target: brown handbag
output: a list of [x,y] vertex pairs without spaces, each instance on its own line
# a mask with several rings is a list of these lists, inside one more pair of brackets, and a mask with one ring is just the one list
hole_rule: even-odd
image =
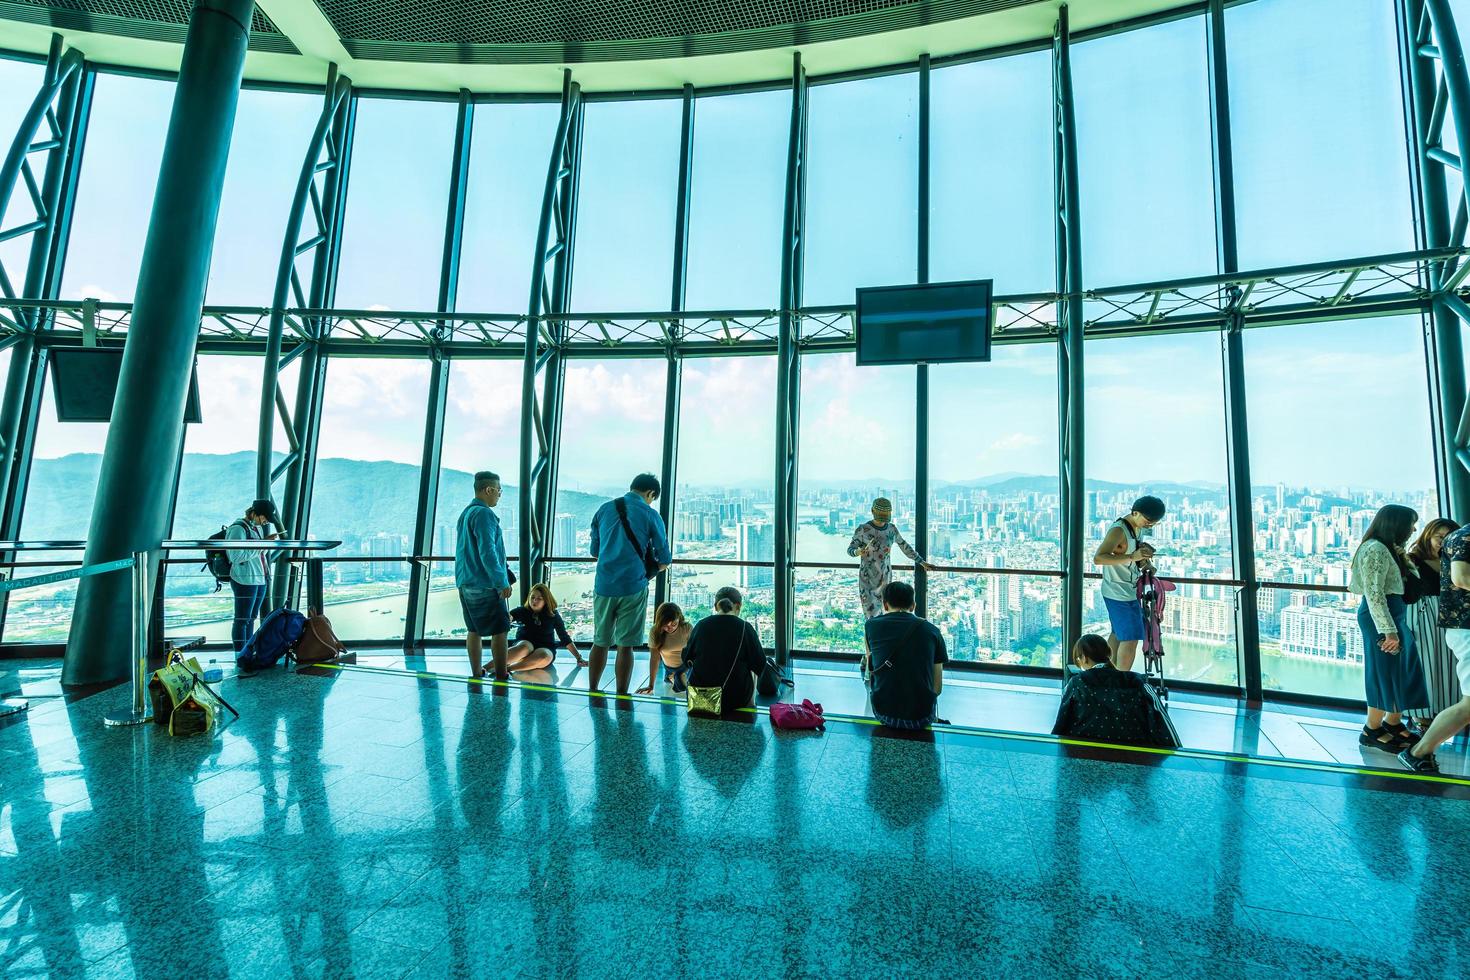
[[345,653],[347,649],[336,636],[329,619],[323,614],[310,610],[305,629],[295,648],[294,657],[298,664],[312,664],[330,661]]

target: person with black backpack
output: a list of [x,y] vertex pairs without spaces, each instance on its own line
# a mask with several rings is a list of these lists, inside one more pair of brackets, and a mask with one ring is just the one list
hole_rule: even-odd
[[661,487],[657,477],[644,472],[633,479],[627,494],[604,503],[593,516],[590,527],[590,555],[597,560],[594,587],[594,634],[590,657],[589,682],[592,693],[598,691],[609,648],[616,647],[616,691],[620,696],[628,693],[634,664],[632,648],[643,640],[647,622],[648,584],[672,562],[665,526],[660,514],[650,505],[658,498]]
[[[224,553],[229,565],[229,581],[234,599],[234,612],[232,626],[232,643],[236,654],[243,650],[252,637],[265,600],[268,577],[268,556],[263,549],[225,549]],[[278,528],[275,505],[269,500],[257,498],[247,509],[243,517],[231,523],[225,530],[225,540],[269,540],[278,537],[277,531],[264,531],[266,523]]]

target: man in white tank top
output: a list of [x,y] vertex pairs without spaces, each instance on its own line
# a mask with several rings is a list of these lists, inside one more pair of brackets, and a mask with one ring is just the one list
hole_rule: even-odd
[[1149,561],[1154,553],[1153,547],[1141,541],[1141,532],[1163,520],[1165,504],[1155,496],[1144,496],[1135,501],[1130,514],[1112,523],[1094,557],[1094,561],[1102,570],[1101,588],[1111,627],[1108,643],[1115,667],[1120,670],[1131,670],[1144,634],[1143,610],[1136,591],[1141,566]]

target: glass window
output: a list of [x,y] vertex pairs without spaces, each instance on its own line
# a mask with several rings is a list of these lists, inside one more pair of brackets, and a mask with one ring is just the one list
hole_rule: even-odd
[[1194,17],[1082,42],[1072,48],[1083,246],[1082,269],[1087,284],[1099,287],[1211,274],[1217,271],[1208,77],[1204,18]]
[[358,103],[336,299],[339,308],[426,311],[437,307],[443,255],[445,219],[458,109],[454,103],[360,98]]
[[589,528],[591,517],[606,500],[626,493],[633,477],[643,472],[659,475],[662,461],[666,367],[664,359],[570,359],[566,364],[553,548],[558,557],[589,556]]
[[[1415,507],[1423,520],[1439,515],[1420,320],[1403,316],[1247,330],[1244,337],[1258,575],[1262,580],[1345,588],[1352,554],[1378,507],[1391,502]],[[1358,604],[1343,592],[1313,593],[1279,589],[1262,591],[1262,676],[1267,688],[1361,697],[1362,638],[1348,630],[1340,613],[1351,614]]]
[[786,168],[792,96],[786,91],[769,92],[701,98],[696,102],[691,197],[686,308],[691,310],[766,309],[779,304]]
[[[1049,50],[937,69],[931,71],[931,278],[934,282],[993,277],[998,295],[1055,290],[1055,212],[1053,179],[1052,72]],[[1006,233],[986,233],[986,229],[1004,229]]]
[[[0,139],[7,150],[44,79],[45,71],[42,64],[0,58]],[[0,244],[0,262],[16,296],[25,296],[24,284],[33,235],[26,235]],[[37,215],[23,179],[11,195],[0,230],[7,231],[35,220]],[[46,155],[39,153],[30,158],[39,181]],[[36,139],[48,138],[51,131],[43,120]]]
[[[454,557],[458,517],[473,497],[473,474],[488,469],[500,475],[504,492],[497,508],[508,557],[519,554],[519,475],[522,361],[501,359],[492,360],[463,358],[450,361],[438,490],[431,555],[449,559],[432,563],[425,632],[427,638],[461,637],[466,633],[454,581]],[[518,601],[525,588],[519,588],[512,601]]]
[[134,297],[174,94],[172,81],[100,73],[96,79],[63,278],[62,296],[128,302]]
[[662,311],[670,307],[682,101],[673,99],[591,103],[586,105],[579,182],[572,309],[581,312],[634,311]]
[[[796,648],[820,650],[861,650],[863,616],[857,589],[857,561],[846,554],[854,529],[871,519],[871,504],[875,497],[887,496],[894,506],[893,521],[910,544],[914,537],[914,436],[916,431],[914,369],[906,367],[856,367],[851,352],[802,356],[796,560],[833,564],[827,569],[796,569]],[[910,563],[896,548],[893,557],[896,566]]]
[[480,104],[475,106],[456,309],[463,311],[525,314],[528,307],[529,287],[549,156],[560,116],[559,104]]
[[[1051,344],[1012,344],[995,347],[990,364],[932,366],[930,370],[930,482],[928,558],[938,565],[1043,570],[1059,568],[1059,498],[1056,389],[1056,348]],[[931,620],[943,630],[953,657],[1046,666],[1061,639],[1054,629],[1057,619],[1046,614],[1055,600],[1055,579],[943,572],[928,577],[928,609]]]
[[[322,95],[258,90],[245,90],[240,92],[210,268],[207,302],[216,305],[269,306],[272,301],[286,225],[302,163],[322,107]],[[315,224],[309,204],[300,233],[302,239],[314,234]],[[305,287],[308,257],[300,259]],[[297,305],[294,296],[288,296],[287,305]]]
[[852,304],[856,287],[914,283],[917,272],[917,74],[909,73],[813,86],[809,93],[808,171],[806,189],[806,233],[804,305]]
[[[689,616],[708,614],[716,589],[733,584],[746,594],[745,616],[753,615],[764,639],[771,637],[774,589],[775,359],[770,357],[714,357],[683,361],[679,426],[678,490],[671,534],[674,552],[680,561],[671,579],[671,596]],[[697,559],[766,562],[762,568],[688,564]],[[742,406],[738,419],[732,418],[729,408],[734,403]]]
[[407,562],[414,529],[425,424],[429,365],[426,360],[349,358],[337,357],[326,363],[326,381],[310,526],[311,535],[343,542],[331,555],[344,560],[326,562],[326,600],[336,632],[343,638],[386,639],[403,635],[409,570]]
[[1413,212],[1408,175],[1396,25],[1393,0],[1362,0],[1347,17],[1336,0],[1261,0],[1231,6],[1226,12],[1240,261],[1246,270],[1414,249]]

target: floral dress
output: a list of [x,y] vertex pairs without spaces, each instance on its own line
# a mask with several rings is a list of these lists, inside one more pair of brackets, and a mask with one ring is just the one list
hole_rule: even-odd
[[870,521],[862,525],[855,531],[847,551],[849,556],[858,557],[862,548],[867,549],[860,559],[859,574],[859,596],[865,617],[870,619],[883,614],[881,589],[892,580],[891,549],[896,544],[906,556],[915,562],[923,562],[922,558],[902,536],[891,520],[881,527]]

